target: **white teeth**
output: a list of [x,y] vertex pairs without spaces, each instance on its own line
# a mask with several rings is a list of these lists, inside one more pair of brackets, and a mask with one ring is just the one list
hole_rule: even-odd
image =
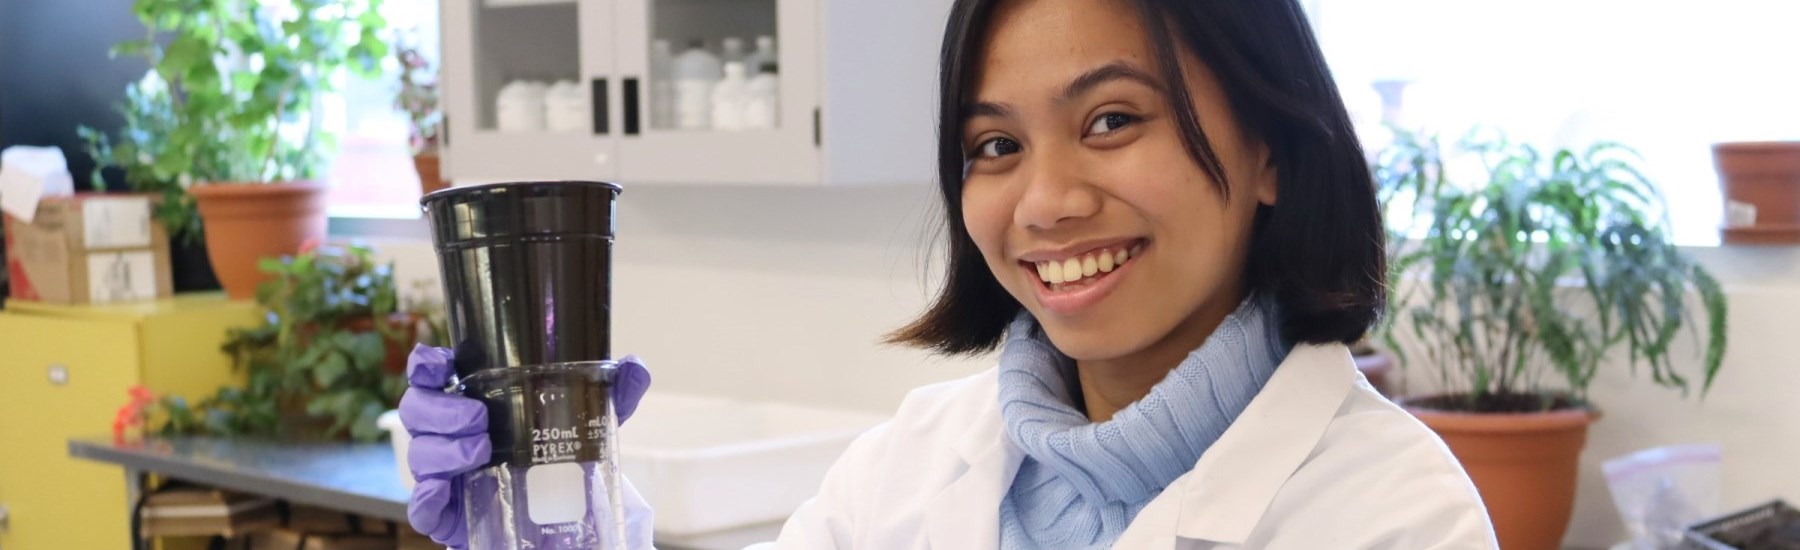
[[1130,259],[1142,252],[1142,244],[1126,249],[1121,249],[1114,251],[1101,251],[1059,261],[1045,261],[1033,263],[1040,279],[1044,282],[1053,285],[1076,282],[1086,277],[1092,277],[1100,273],[1109,273],[1123,266]]

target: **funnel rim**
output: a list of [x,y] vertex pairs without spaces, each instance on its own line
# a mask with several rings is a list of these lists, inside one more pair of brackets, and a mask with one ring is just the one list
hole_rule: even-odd
[[497,182],[463,186],[454,186],[434,191],[421,197],[419,202],[421,206],[425,206],[432,202],[456,196],[486,192],[499,188],[526,188],[560,186],[582,186],[603,187],[617,194],[622,193],[623,187],[616,183],[597,180],[529,180],[525,181]]

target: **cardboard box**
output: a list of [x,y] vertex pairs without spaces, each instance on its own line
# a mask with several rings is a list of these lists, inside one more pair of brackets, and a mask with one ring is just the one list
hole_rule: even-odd
[[285,528],[292,531],[315,534],[338,534],[393,535],[397,528],[396,522],[308,506],[294,504],[289,506]]
[[157,492],[149,496],[142,510],[142,534],[153,537],[176,536],[218,536],[233,537],[269,530],[279,526],[280,518],[274,499],[220,490],[197,487],[184,487]]
[[434,542],[429,538],[421,534],[416,533],[409,527],[404,526],[399,529],[397,550],[444,550],[445,546]]
[[[394,550],[399,546],[396,535],[341,535],[306,533],[289,529],[278,529],[248,537],[247,547],[253,550]],[[241,546],[227,545],[235,548]]]
[[125,194],[79,194],[69,197],[49,198],[38,204],[34,220],[28,224],[8,214],[4,221],[6,261],[11,278],[12,299],[64,304],[100,304],[165,298],[173,295],[168,234],[150,215],[157,199],[147,195]]

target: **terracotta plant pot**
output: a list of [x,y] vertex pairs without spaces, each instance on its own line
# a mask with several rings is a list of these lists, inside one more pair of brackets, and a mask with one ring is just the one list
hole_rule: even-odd
[[421,183],[422,194],[428,194],[434,191],[446,188],[450,185],[441,178],[441,167],[440,158],[437,153],[422,153],[413,156],[413,162]]
[[1713,148],[1715,163],[1726,204],[1726,222],[1722,230],[1724,241],[1729,244],[1785,244],[1800,243],[1800,142],[1744,142],[1715,144]]
[[1586,409],[1565,409],[1536,413],[1467,413],[1423,408],[1413,405],[1430,399],[1407,400],[1402,404],[1443,439],[1473,480],[1495,526],[1501,548],[1508,550],[1559,550],[1573,508],[1580,453],[1585,444],[1587,428],[1596,416]]
[[306,241],[323,241],[327,230],[324,187],[308,182],[272,184],[240,184],[218,183],[196,185],[189,189],[195,198],[204,225],[207,250],[216,274],[229,297],[233,299],[253,299],[258,285],[271,277],[257,269],[260,259],[296,254]]

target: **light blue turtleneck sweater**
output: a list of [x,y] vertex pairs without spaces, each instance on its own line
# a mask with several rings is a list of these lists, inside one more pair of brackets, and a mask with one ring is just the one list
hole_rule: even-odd
[[1079,391],[1074,362],[1053,347],[1027,312],[1013,321],[999,363],[999,397],[1007,435],[1026,455],[1000,507],[1002,550],[1110,548],[1138,512],[1178,477],[1189,471],[1208,447],[1219,438],[1265,384],[1290,347],[1280,339],[1279,323],[1271,303],[1253,297],[1245,301],[1195,350],[1145,397],[1116,413],[1110,421],[1094,424],[1076,404],[1075,393]]

